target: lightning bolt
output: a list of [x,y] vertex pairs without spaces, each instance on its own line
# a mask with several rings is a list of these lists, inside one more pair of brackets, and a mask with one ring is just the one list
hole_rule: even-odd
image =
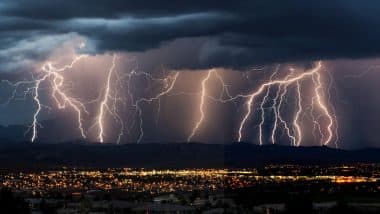
[[[269,86],[266,91],[265,96],[264,96],[262,101],[260,105],[261,116],[261,120],[259,124],[259,144],[262,145],[263,145],[263,126],[265,122],[265,111],[264,106],[268,99],[271,88],[271,86]],[[278,72],[280,66],[277,66],[277,67],[274,73],[270,76],[270,80],[274,79],[273,78]]]
[[72,68],[73,68],[74,64],[78,62],[81,59],[86,57],[85,55],[81,55],[73,58],[75,59],[69,64],[61,68],[55,68],[51,62],[45,63],[42,67],[43,74],[41,78],[35,80],[34,91],[34,95],[33,99],[37,106],[37,108],[33,116],[33,121],[31,126],[32,132],[31,142],[34,142],[36,140],[37,136],[38,117],[42,109],[43,105],[40,100],[39,90],[40,90],[41,83],[49,79],[51,79],[50,83],[52,84],[52,92],[51,96],[56,103],[59,109],[65,109],[67,104],[71,107],[77,112],[77,116],[78,128],[80,131],[82,137],[86,138],[82,122],[82,111],[87,112],[84,104],[74,98],[70,97],[63,88],[64,84],[64,77],[59,73]]
[[[232,96],[229,92],[227,86],[219,74],[213,69],[208,71],[201,81],[201,86],[199,108],[199,117],[194,125],[190,134],[187,139],[189,143],[198,131],[206,116],[205,103],[207,98],[222,103],[234,101],[240,98],[245,98],[246,111],[240,123],[238,131],[238,141],[242,141],[243,131],[248,120],[251,118],[254,101],[259,95],[263,94],[262,100],[260,101],[259,108],[261,112],[259,127],[259,144],[263,146],[264,142],[263,126],[265,122],[265,105],[268,101],[270,96],[271,87],[277,85],[275,96],[272,100],[271,108],[274,114],[274,122],[270,136],[271,142],[275,144],[276,132],[278,127],[278,123],[282,124],[286,134],[290,140],[292,145],[297,146],[301,145],[303,134],[302,128],[299,121],[303,110],[301,86],[301,81],[305,80],[309,78],[316,80],[314,87],[315,91],[315,99],[318,100],[318,105],[326,116],[330,115],[329,120],[330,122],[327,127],[328,131],[328,134],[331,138],[326,140],[323,145],[330,143],[331,139],[333,135],[331,131],[333,124],[332,120],[335,114],[330,113],[323,101],[323,95],[321,94],[322,86],[320,78],[320,74],[322,66],[322,62],[318,62],[314,68],[305,72],[294,74],[294,69],[290,69],[291,73],[284,77],[274,80],[273,79],[279,71],[279,65],[270,77],[268,81],[261,84],[258,89],[249,94],[239,94]],[[296,108],[295,115],[291,123],[293,127],[293,132],[289,127],[287,122],[282,118],[281,111],[285,95],[288,93],[288,87],[293,84],[296,84]],[[223,90],[218,97],[214,97],[207,92],[207,85],[213,76],[215,75],[223,85]],[[223,98],[223,93],[227,94],[227,98]]]
[[160,102],[160,99],[164,96],[169,95],[173,90],[178,78],[179,74],[180,73],[176,71],[174,75],[170,75],[165,78],[161,79],[160,78],[156,78],[147,73],[143,72],[137,73],[138,72],[134,72],[131,74],[137,76],[142,75],[151,80],[152,81],[159,81],[163,83],[163,87],[161,91],[157,94],[155,96],[149,97],[148,98],[144,97],[138,99],[134,102],[133,107],[135,107],[135,109],[137,109],[139,121],[139,127],[140,131],[138,136],[137,143],[141,142],[142,139],[144,135],[143,124],[143,118],[141,104],[144,103],[151,103],[156,101]]
[[271,140],[272,144],[275,144],[275,137],[278,125],[279,113],[279,112],[276,106],[277,105],[277,101],[280,96],[281,88],[281,86],[278,86],[276,93],[276,95],[272,102],[272,108],[271,106],[273,113],[274,111],[274,119],[273,126],[271,134]]
[[[240,97],[247,98],[246,104],[246,112],[243,117],[240,123],[238,131],[238,141],[241,142],[243,135],[243,131],[246,125],[246,124],[252,113],[253,104],[256,97],[263,93],[263,92],[269,88],[274,85],[279,85],[280,89],[282,86],[284,89],[282,94],[280,94],[280,99],[279,106],[281,106],[283,98],[287,92],[286,87],[291,84],[296,83],[297,85],[297,95],[298,109],[294,118],[293,125],[297,131],[297,139],[292,139],[292,141],[295,145],[299,146],[302,140],[302,131],[300,126],[298,123],[299,116],[302,111],[301,95],[299,82],[306,78],[315,77],[315,94],[317,101],[318,105],[324,113],[328,119],[329,123],[327,127],[328,132],[328,136],[326,140],[324,140],[323,145],[327,145],[331,140],[333,135],[332,130],[333,122],[333,118],[331,114],[326,106],[323,101],[321,92],[322,86],[320,75],[320,71],[322,66],[322,62],[318,62],[315,68],[303,73],[297,75],[293,77],[287,77],[283,79],[271,80],[262,84],[257,90],[248,95],[239,95],[234,97],[233,100]],[[277,118],[283,123],[287,130],[287,133],[290,138],[293,138],[290,132],[289,127],[288,129],[286,123],[281,117],[280,110],[281,109],[277,108]],[[263,108],[263,103],[267,100],[262,101],[259,108]],[[272,142],[274,142],[274,137],[272,137]],[[268,96],[265,94],[264,98]],[[272,132],[272,136],[274,136],[273,131]],[[260,139],[260,145],[262,142]]]
[[31,142],[34,142],[37,137],[37,126],[39,125],[38,122],[38,116],[42,108],[42,105],[39,98],[39,89],[41,82],[45,80],[48,76],[46,74],[43,78],[36,80],[35,87],[35,91],[34,96],[33,98],[37,105],[37,108],[33,116],[32,129],[32,133]]
[[206,95],[207,92],[205,91],[207,90],[206,85],[207,81],[209,80],[211,76],[215,71],[213,70],[209,70],[207,73],[206,77],[201,81],[201,88],[200,103],[199,108],[200,114],[200,118],[199,118],[187,139],[187,143],[188,141],[189,143],[194,136],[196,132],[199,128],[203,121],[205,116],[204,108]]
[[[38,77],[30,81],[21,81],[13,84],[9,81],[1,80],[14,88],[7,103],[18,96],[18,91],[24,84],[27,88],[22,92],[23,97],[32,94],[36,109],[33,114],[33,120],[28,130],[32,132],[31,142],[35,142],[38,136],[38,128],[41,126],[38,121],[43,108],[50,108],[41,101],[41,95],[42,85],[49,85],[51,92],[50,97],[58,110],[69,109],[76,113],[78,130],[83,138],[87,138],[83,122],[83,114],[89,114],[85,106],[91,103],[98,103],[94,126],[97,130],[97,140],[102,144],[106,135],[106,122],[108,115],[121,126],[115,142],[120,143],[124,130],[130,128],[124,123],[125,118],[121,116],[120,103],[127,105],[127,100],[131,100],[129,112],[135,110],[139,121],[139,133],[136,139],[138,143],[144,138],[142,105],[145,103],[150,104],[158,101],[158,110],[156,120],[157,125],[161,107],[160,99],[165,96],[184,95],[194,95],[199,96],[199,116],[195,122],[187,139],[188,143],[193,140],[206,118],[206,100],[210,99],[223,104],[230,102],[234,102],[238,99],[244,99],[244,112],[238,126],[237,140],[241,143],[248,122],[252,117],[256,102],[261,113],[259,119],[259,144],[263,146],[265,139],[263,128],[268,118],[266,106],[270,103],[269,109],[273,114],[273,125],[270,135],[270,140],[272,144],[276,143],[277,130],[282,127],[293,146],[300,146],[304,136],[302,126],[305,122],[302,113],[309,113],[303,109],[304,86],[303,81],[308,79],[312,81],[311,113],[314,130],[318,127],[320,134],[320,145],[328,145],[333,142],[337,148],[338,132],[338,126],[334,108],[331,106],[329,89],[325,89],[322,79],[322,62],[318,62],[313,68],[304,72],[295,72],[291,68],[291,73],[284,77],[278,74],[279,66],[272,74],[269,79],[260,84],[258,88],[246,94],[231,95],[229,87],[216,69],[210,69],[200,82],[200,91],[196,93],[173,93],[180,72],[171,73],[164,78],[157,78],[148,73],[132,71],[126,74],[127,81],[115,70],[118,56],[113,54],[112,63],[107,73],[104,88],[96,100],[84,103],[70,95],[68,85],[63,72],[73,68],[78,61],[86,57],[85,55],[75,56],[70,63],[60,68],[55,67],[52,62],[45,62]],[[134,98],[131,87],[132,77],[142,76],[150,81],[160,83],[160,91],[153,96]],[[282,107],[290,89],[290,85],[295,86],[295,95],[296,107],[291,121],[282,117]],[[213,77],[221,84],[221,91],[217,96],[208,92],[208,85]],[[126,98],[119,93],[126,82],[128,94]]]
[[329,79],[329,85],[327,90],[326,90],[328,95],[327,98],[327,100],[331,110],[332,110],[332,115],[334,119],[335,129],[335,137],[334,144],[336,148],[338,148],[339,134],[339,125],[337,116],[336,111],[331,101],[330,103],[331,98],[331,94],[330,92],[333,87],[333,77],[328,69],[327,72]]
[[291,133],[286,121],[282,118],[281,111],[280,112],[283,102],[284,98],[287,92],[288,84],[284,84],[286,85],[279,85],[280,89],[283,88],[283,90],[280,96],[280,100],[277,109],[277,114],[278,118],[283,126],[287,135],[291,142],[291,145],[295,145],[296,139]]
[[298,122],[300,114],[301,114],[302,110],[302,102],[301,91],[301,86],[299,81],[296,82],[297,86],[296,88],[297,94],[297,111],[295,115],[295,117],[293,122],[293,126],[295,127],[297,134],[297,140],[295,143],[296,146],[300,146],[302,139],[302,131],[300,126]]
[[[295,141],[296,139],[290,132],[290,130],[286,122],[282,117],[281,113],[281,109],[287,90],[289,84],[284,84],[286,85],[278,85],[277,91],[275,96],[273,100],[272,107],[271,106],[273,113],[274,111],[274,119],[273,126],[271,134],[271,140],[272,144],[276,144],[275,138],[276,132],[278,128],[279,120],[285,130],[286,133],[291,142],[291,145],[295,145]],[[291,68],[291,73],[286,76],[285,79],[286,80],[290,78],[293,75],[294,69]]]
[[104,122],[106,110],[110,111],[109,103],[111,90],[111,82],[113,74],[114,71],[116,66],[116,61],[117,57],[115,54],[113,57],[112,64],[107,75],[107,79],[106,82],[104,95],[102,100],[100,103],[99,112],[97,117],[97,121],[99,130],[98,137],[99,142],[102,143],[104,142]]
[[27,88],[22,92],[22,96],[21,100],[25,100],[27,95],[32,94],[33,96],[33,100],[36,104],[37,108],[33,115],[33,118],[32,123],[28,128],[25,133],[25,134],[31,131],[32,133],[31,141],[34,142],[34,141],[37,137],[37,126],[42,126],[37,122],[38,116],[43,107],[50,109],[50,107],[43,105],[40,101],[39,96],[39,90],[41,82],[45,81],[46,80],[48,76],[46,75],[41,78],[36,80],[35,81],[33,76],[33,80],[26,80],[20,81],[13,83],[11,81],[7,80],[3,80],[0,82],[6,84],[13,89],[10,96],[6,102],[2,103],[3,106],[7,105],[13,100],[18,100],[19,98],[19,89],[23,87]]
[[[210,99],[216,102],[225,103],[229,101],[233,101],[234,100],[229,90],[229,85],[225,83],[224,79],[222,77],[218,72],[216,69],[210,69],[205,76],[201,81],[201,90],[199,94],[199,100],[200,98],[199,106],[198,110],[199,110],[200,115],[198,119],[192,129],[190,134],[187,138],[187,142],[190,142],[192,139],[196,134],[204,120],[206,112],[205,111],[205,103],[206,99]],[[207,94],[207,84],[213,76],[218,80],[222,87],[221,86],[222,89],[218,97],[216,97]],[[190,93],[186,93],[186,95],[195,95]]]
[[[322,145],[328,145],[331,141],[333,137],[333,133],[332,128],[334,121],[333,116],[332,116],[323,100],[322,95],[322,91],[323,87],[322,85],[320,72],[319,74],[318,72],[315,74],[316,76],[315,80],[314,78],[315,90],[314,88],[315,96],[317,101],[317,105],[322,111],[327,118],[328,120],[327,130],[328,134],[327,137],[324,137],[325,139],[322,138]],[[336,147],[338,146],[336,145],[335,145]]]

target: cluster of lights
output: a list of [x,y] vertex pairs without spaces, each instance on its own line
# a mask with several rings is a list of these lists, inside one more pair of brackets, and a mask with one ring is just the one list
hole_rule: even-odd
[[[298,166],[287,166],[270,166],[265,169],[259,169],[265,173],[261,174],[257,169],[242,169],[238,170],[216,169],[156,170],[141,169],[137,170],[131,169],[113,168],[105,170],[90,170],[68,169],[53,171],[31,172],[9,172],[0,174],[0,186],[21,190],[44,192],[48,192],[52,190],[79,191],[84,191],[94,189],[108,190],[113,189],[119,189],[124,191],[160,193],[166,192],[202,190],[217,190],[241,188],[253,186],[260,183],[314,182],[321,182],[342,184],[347,183],[379,183],[379,176],[375,174],[365,176],[360,174],[354,175],[344,175],[340,167],[336,168],[332,167],[323,169],[319,168],[306,168],[309,173],[306,175],[303,174],[304,167]],[[372,166],[358,165],[353,169],[354,171],[359,167],[365,168]],[[311,169],[314,174],[309,174]]]

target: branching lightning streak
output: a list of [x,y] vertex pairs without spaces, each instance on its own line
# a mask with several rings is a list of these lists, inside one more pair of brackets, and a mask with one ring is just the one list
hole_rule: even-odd
[[[281,111],[280,112],[284,98],[285,94],[286,96],[288,85],[290,84],[285,84],[283,87],[283,91],[280,96],[280,99],[279,104],[277,108],[278,116],[278,118],[283,126],[287,135],[291,142],[291,145],[295,145],[296,139],[291,133],[286,121],[282,118]],[[281,84],[280,87],[282,86]]]
[[98,137],[99,142],[102,143],[104,142],[104,121],[105,113],[106,109],[108,112],[110,107],[109,107],[108,103],[110,99],[111,85],[112,76],[116,66],[116,62],[117,56],[115,55],[113,56],[112,65],[107,75],[107,79],[105,87],[105,92],[102,100],[100,103],[99,113],[97,117],[98,122],[98,126],[99,130]]
[[297,83],[296,92],[297,90],[297,111],[295,115],[295,117],[293,121],[293,126],[294,126],[297,133],[297,140],[295,144],[296,146],[300,146],[302,139],[302,131],[300,126],[298,122],[300,114],[301,114],[302,110],[302,104],[301,89],[300,83],[299,81],[295,82]]
[[280,95],[281,89],[281,85],[279,85],[277,89],[276,95],[274,99],[273,98],[272,108],[271,106],[273,113],[274,111],[274,118],[273,126],[271,134],[271,140],[272,144],[275,144],[275,137],[278,125],[279,113],[276,106],[277,105],[277,101]]
[[[320,78],[320,74],[322,63],[318,62],[315,68],[308,71],[294,75],[294,69],[291,69],[291,73],[282,79],[273,80],[273,78],[277,73],[279,68],[273,73],[268,81],[263,83],[258,89],[250,94],[238,94],[234,96],[231,96],[226,85],[220,75],[214,70],[209,70],[207,74],[201,81],[201,87],[199,109],[200,115],[187,139],[188,142],[190,142],[198,130],[205,119],[205,100],[208,98],[221,103],[227,103],[242,98],[248,99],[245,103],[246,107],[246,111],[242,120],[241,120],[238,132],[238,141],[242,141],[243,131],[246,123],[251,116],[255,98],[265,91],[265,93],[259,105],[259,109],[261,110],[261,119],[259,125],[259,144],[264,145],[263,134],[263,127],[265,120],[265,103],[267,103],[270,95],[271,87],[277,85],[275,96],[272,100],[271,108],[274,113],[274,123],[270,137],[272,143],[275,144],[276,132],[280,121],[293,146],[300,146],[303,138],[303,132],[299,120],[303,111],[301,89],[301,81],[308,78],[315,80],[317,80],[315,86],[315,94],[318,104],[326,116],[331,114],[322,101],[321,89],[322,87]],[[281,107],[284,101],[284,97],[288,92],[288,86],[295,83],[296,87],[296,110],[295,115],[292,121],[293,131],[288,127],[288,123],[281,117]],[[207,84],[211,78],[215,74],[223,85],[223,90],[218,98],[212,96],[207,94]],[[327,129],[331,130],[333,123],[331,119]],[[333,133],[329,131],[328,135],[332,138]],[[331,139],[327,139],[324,144],[329,143]],[[227,98],[223,98],[223,93],[227,94]]]
[[332,139],[333,135],[332,127],[334,122],[333,118],[330,113],[327,107],[323,101],[322,95],[321,94],[322,86],[320,73],[316,72],[318,73],[315,74],[316,76],[314,83],[316,84],[315,89],[315,94],[318,105],[318,106],[323,112],[328,119],[328,123],[327,128],[328,135],[326,139],[323,141],[322,140],[322,145],[328,145]]
[[[263,126],[265,122],[265,111],[264,106],[268,99],[270,91],[271,91],[271,86],[268,86],[264,97],[260,105],[261,116],[261,120],[259,124],[259,145],[263,145]],[[270,80],[272,80],[275,75],[276,75],[278,71],[280,66],[277,66],[277,67],[274,73],[270,76]]]
[[[329,102],[330,108],[332,111],[332,116],[334,117],[335,131],[335,137],[334,144],[336,148],[338,148],[339,134],[339,125],[336,113],[336,110],[333,105],[332,102]],[[332,89],[333,81],[334,81],[332,76],[330,72],[327,69],[327,71],[329,78],[329,86],[327,90],[328,95],[327,100],[330,101],[331,99],[331,95],[330,90]]]
[[[210,99],[216,102],[223,103],[229,102],[230,101],[234,101],[234,97],[231,94],[229,90],[229,85],[227,85],[222,77],[218,72],[216,69],[210,69],[202,80],[201,83],[201,90],[199,94],[200,98],[199,106],[198,111],[199,109],[200,116],[193,127],[190,134],[187,138],[187,142],[190,142],[200,127],[205,118],[205,102],[206,98]],[[222,87],[221,94],[220,92],[219,97],[215,97],[207,94],[207,89],[206,85],[209,80],[211,79],[212,75],[214,75],[220,83]],[[187,94],[185,95],[189,95],[191,94]]]
[[[74,60],[69,64],[61,68],[55,68],[51,62],[47,62],[42,68],[44,75],[39,79],[35,80],[34,91],[34,96],[33,98],[37,106],[37,108],[33,116],[33,121],[31,126],[32,128],[32,133],[31,142],[34,142],[37,137],[38,116],[42,109],[42,104],[40,100],[39,91],[41,83],[49,78],[53,80],[49,83],[51,83],[53,88],[52,91],[52,97],[55,101],[59,109],[65,109],[67,104],[72,107],[77,113],[78,128],[80,131],[82,137],[86,138],[82,123],[82,110],[87,112],[85,106],[79,101],[71,97],[65,93],[64,89],[62,89],[64,81],[64,77],[59,73],[72,68],[74,65],[76,63],[81,59],[87,56],[81,55],[74,58]],[[63,103],[60,102],[61,99]]]
[[[254,99],[260,94],[267,88],[273,85],[285,85],[293,83],[303,79],[307,77],[313,76],[313,75],[318,73],[322,66],[322,62],[318,62],[316,67],[309,71],[300,74],[294,77],[287,79],[282,79],[269,81],[261,85],[258,89],[248,96],[248,99],[246,103],[246,108],[247,110],[239,126],[238,133],[238,141],[241,142],[243,135],[243,130],[247,121],[252,113],[252,107]],[[329,111],[326,108],[327,112]],[[240,97],[244,97],[246,96],[242,96]]]
[[189,143],[194,136],[196,132],[199,128],[201,124],[204,119],[205,115],[204,111],[204,107],[206,95],[206,84],[208,80],[209,80],[211,76],[215,71],[216,70],[209,70],[206,76],[201,82],[201,88],[200,103],[199,108],[200,114],[200,118],[199,118],[187,139],[187,143],[188,141]]
[[48,76],[46,74],[43,78],[36,80],[35,87],[35,91],[34,96],[33,98],[37,105],[37,108],[33,116],[32,129],[32,133],[31,142],[34,142],[37,137],[37,136],[38,116],[42,108],[42,105],[39,98],[39,89],[41,82],[45,80]]
[[[140,123],[139,127],[140,131],[137,141],[138,144],[142,139],[144,135],[143,125],[142,114],[142,110],[140,106],[140,104],[145,103],[151,103],[158,100],[158,101],[164,96],[168,95],[173,89],[178,78],[179,74],[180,73],[176,71],[174,75],[170,75],[167,77],[163,79],[158,79],[153,77],[149,74],[145,73],[139,73],[133,72],[132,75],[143,75],[147,77],[151,80],[157,81],[161,81],[164,83],[164,87],[162,91],[156,95],[152,97],[146,98],[144,97],[137,100],[136,101],[133,105],[137,110],[139,118]],[[170,84],[167,83],[170,81]]]
[[[106,135],[106,117],[111,116],[121,126],[116,142],[120,142],[125,130],[129,128],[124,122],[124,118],[119,110],[119,101],[127,106],[127,100],[131,100],[129,111],[133,109],[139,120],[139,133],[137,137],[137,143],[144,138],[142,103],[150,103],[158,101],[158,110],[156,121],[157,125],[161,107],[160,99],[165,96],[186,95],[194,95],[199,96],[199,115],[187,139],[188,143],[192,141],[206,119],[206,102],[208,98],[221,104],[232,102],[237,105],[236,99],[244,99],[245,110],[238,126],[237,140],[241,143],[248,122],[255,113],[254,106],[256,102],[260,111],[258,136],[260,146],[265,143],[265,132],[263,128],[266,123],[266,104],[270,103],[269,109],[273,114],[273,126],[270,135],[271,144],[276,144],[276,131],[282,127],[293,146],[300,146],[305,135],[301,126],[305,123],[303,116],[304,111],[303,90],[304,86],[303,81],[310,78],[312,82],[311,115],[314,130],[318,127],[320,134],[320,145],[327,145],[333,142],[337,146],[338,135],[337,130],[337,119],[330,98],[330,93],[325,91],[321,75],[322,62],[318,62],[315,67],[307,71],[298,73],[293,71],[285,77],[278,75],[278,67],[268,80],[260,83],[259,87],[250,93],[233,95],[229,91],[230,86],[226,84],[216,69],[210,69],[200,82],[201,87],[199,92],[193,93],[173,93],[180,71],[162,78],[156,78],[149,73],[133,71],[127,74],[128,93],[129,97],[125,98],[118,92],[123,82],[116,70],[117,55],[113,55],[112,64],[108,70],[104,87],[98,99],[91,101],[92,104],[97,103],[96,122],[92,125],[98,129],[96,138],[100,143],[104,143]],[[33,95],[33,100],[36,105],[36,109],[33,114],[33,120],[28,130],[32,131],[31,141],[34,142],[38,136],[39,118],[43,108],[50,108],[41,101],[41,90],[43,86],[49,85],[51,92],[49,96],[59,110],[68,108],[74,111],[77,119],[78,129],[83,139],[87,137],[83,122],[84,113],[89,114],[85,106],[91,103],[82,103],[79,99],[72,97],[68,91],[67,81],[62,72],[72,68],[81,59],[86,55],[82,55],[75,58],[68,64],[60,68],[55,67],[51,62],[46,62],[41,69],[38,78],[28,81],[21,81],[13,84],[9,81],[0,81],[14,88],[8,101],[14,99],[19,95],[17,91],[24,84],[26,88],[23,93],[24,97],[29,94]],[[132,76],[144,76],[147,80],[161,83],[160,92],[150,97],[143,97],[135,99],[130,87]],[[292,112],[293,118],[288,121],[287,117],[282,117],[281,108],[288,94],[289,85],[295,85],[295,92],[296,110]],[[208,90],[208,85],[215,77],[222,89],[219,94],[214,96]],[[118,81],[113,83],[113,79]]]

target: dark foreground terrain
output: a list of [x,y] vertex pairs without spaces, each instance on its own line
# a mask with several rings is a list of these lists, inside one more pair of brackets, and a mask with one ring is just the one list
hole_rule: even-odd
[[240,143],[225,145],[185,143],[181,144],[126,144],[126,145],[75,143],[69,144],[16,143],[12,144],[2,143],[0,146],[0,168],[50,168],[66,166],[79,167],[107,167],[160,168],[241,168],[262,166],[268,164],[320,164],[367,163],[380,163],[380,149],[366,149],[350,151],[330,148],[326,147],[298,147],[276,146],[262,146]]

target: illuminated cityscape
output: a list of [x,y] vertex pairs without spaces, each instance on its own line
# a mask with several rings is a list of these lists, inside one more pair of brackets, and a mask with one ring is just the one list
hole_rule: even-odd
[[[341,166],[321,167],[311,166],[311,167],[288,165],[277,165],[269,166],[259,170],[255,169],[234,170],[222,169],[205,169],[173,170],[123,169],[90,170],[72,169],[65,169],[49,171],[33,172],[9,172],[1,174],[1,181],[2,187],[10,188],[16,190],[44,194],[55,190],[76,191],[102,190],[107,191],[116,189],[127,192],[147,192],[151,194],[157,194],[184,191],[218,191],[226,189],[236,189],[255,186],[259,184],[296,183],[301,183],[305,182],[314,183],[334,183],[338,184],[351,183],[379,183],[380,189],[380,165],[374,164],[359,164],[355,166]],[[369,171],[373,172],[371,174],[365,173]]]
[[[380,164],[363,164],[323,166],[291,165],[269,165],[260,168],[242,169],[138,169],[124,168],[90,169],[63,168],[54,170],[34,171],[13,171],[2,172],[0,178],[2,188],[10,189],[17,195],[23,197],[31,209],[37,211],[41,209],[41,203],[46,203],[58,213],[73,213],[98,210],[102,213],[110,212],[111,203],[117,213],[137,213],[147,210],[153,213],[170,213],[180,210],[184,213],[195,213],[213,209],[217,213],[223,213],[227,211],[234,213],[246,212],[261,213],[280,213],[284,211],[288,200],[286,197],[293,197],[307,193],[314,197],[312,201],[313,207],[321,213],[327,213],[336,206],[342,193],[349,195],[352,190],[363,194],[362,203],[346,202],[359,209],[367,209],[369,205],[374,209],[380,210],[380,206],[373,202],[369,204],[364,201],[373,196],[380,195]],[[256,204],[252,201],[246,204],[245,200],[240,201],[243,196],[256,198]],[[317,198],[322,195],[329,196],[322,201]],[[222,212],[216,211],[222,207]]]

